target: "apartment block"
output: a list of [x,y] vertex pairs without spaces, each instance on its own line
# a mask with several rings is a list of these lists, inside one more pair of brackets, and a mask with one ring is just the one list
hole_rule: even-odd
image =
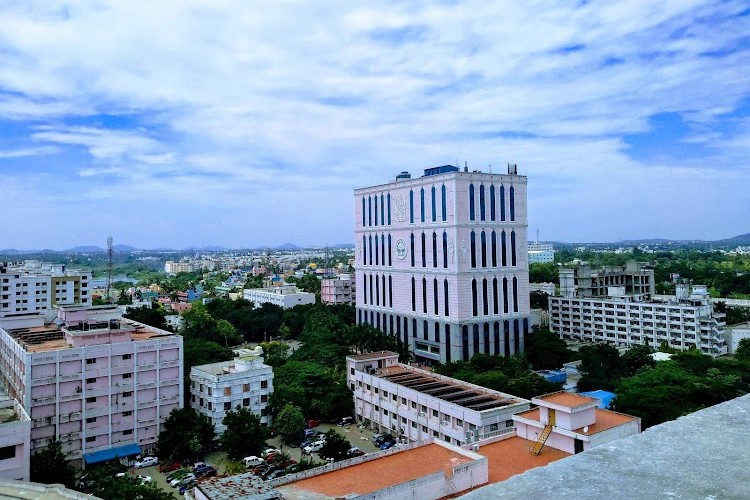
[[644,344],[657,348],[665,342],[671,347],[678,349],[696,348],[709,355],[718,356],[728,353],[724,330],[724,315],[715,312],[705,286],[693,286],[691,291],[686,283],[677,283],[677,294],[666,300],[656,300],[652,298],[654,289],[653,270],[630,262],[624,269],[606,268],[593,272],[587,267],[583,267],[583,274],[579,275],[581,268],[560,270],[561,296],[549,297],[550,329],[565,339],[608,343],[619,346],[628,346]]
[[552,244],[545,244],[538,242],[529,242],[528,249],[528,257],[529,263],[547,263],[554,262],[555,253]]
[[304,292],[292,284],[285,284],[277,287],[261,288],[245,289],[243,293],[244,299],[254,303],[255,308],[259,308],[265,303],[269,303],[277,305],[285,309],[300,305],[315,304],[316,298],[315,293]]
[[248,409],[261,418],[261,424],[270,425],[270,418],[266,412],[269,397],[273,392],[273,371],[271,367],[263,363],[262,358],[253,356],[244,356],[233,360],[191,367],[190,406],[198,412],[210,418],[215,425],[217,433],[221,434],[226,429],[222,422],[228,412],[240,406]]
[[355,304],[356,282],[350,274],[342,274],[334,278],[321,279],[321,302],[325,304],[346,304],[351,305]]
[[398,363],[398,354],[390,351],[377,352],[347,357],[347,381],[354,394],[355,413],[357,420],[372,429],[388,432],[405,441],[421,441],[433,438],[459,445],[513,431],[513,415],[529,409],[531,403],[527,400],[433,373],[429,371]]
[[64,264],[55,264],[33,260],[28,260],[22,263],[12,264],[0,263],[0,326],[4,325],[9,327],[22,326],[28,316],[41,314],[53,317],[55,305],[91,304],[91,273],[78,270],[68,270]]
[[0,373],[11,397],[18,400],[31,419],[31,452],[47,446],[52,439],[59,439],[68,458],[76,462],[90,464],[107,457],[102,451],[117,453],[119,449],[135,450],[135,454],[155,446],[161,426],[171,411],[183,405],[182,336],[122,318],[118,306],[57,306],[55,321],[22,328],[0,329]]
[[509,165],[507,175],[464,170],[449,165],[426,169],[423,176],[414,179],[408,172],[401,172],[394,182],[355,190],[355,252],[357,323],[365,323],[396,336],[408,345],[417,360],[427,363],[465,360],[477,353],[509,355],[523,351],[524,339],[529,330],[529,307],[526,200],[526,177],[518,175],[515,165]]
[[10,480],[29,481],[30,475],[30,442],[31,424],[28,414],[18,402],[6,396],[0,396],[0,480]]

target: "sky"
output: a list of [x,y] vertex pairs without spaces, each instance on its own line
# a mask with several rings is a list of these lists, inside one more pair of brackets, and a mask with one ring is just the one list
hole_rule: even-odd
[[403,169],[420,176],[425,167],[468,162],[469,168],[502,172],[509,161],[528,177],[529,236],[539,229],[541,240],[575,242],[645,238],[718,239],[750,232],[750,7],[747,1],[447,1],[404,2],[192,0],[110,1],[0,0],[0,248],[65,248],[78,245],[104,245],[110,233],[116,243],[145,248],[215,245],[238,248],[296,243],[304,246],[353,242],[353,189],[391,181]]

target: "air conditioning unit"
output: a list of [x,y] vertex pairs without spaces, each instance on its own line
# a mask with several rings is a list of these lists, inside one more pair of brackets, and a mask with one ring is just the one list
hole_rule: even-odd
[[417,414],[421,417],[422,417],[426,416],[426,413],[425,412],[421,412],[421,411]]

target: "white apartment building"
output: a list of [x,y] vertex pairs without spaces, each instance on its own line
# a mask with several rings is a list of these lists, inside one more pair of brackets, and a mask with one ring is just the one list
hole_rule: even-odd
[[578,273],[580,269],[564,269],[560,270],[561,296],[549,297],[549,313],[550,329],[565,339],[595,342],[604,342],[623,347],[644,344],[657,348],[664,342],[676,349],[687,349],[692,346],[709,355],[718,356],[728,353],[724,333],[724,315],[713,312],[713,306],[705,286],[694,286],[688,296],[688,285],[678,282],[676,296],[667,301],[656,301],[652,299],[654,286],[653,271],[630,262],[624,269],[609,268],[593,274],[587,267],[581,277]]
[[405,441],[421,441],[434,438],[458,445],[513,431],[513,415],[529,409],[530,401],[407,365],[398,363],[398,354],[390,350],[347,357],[347,381],[354,394],[355,415],[357,420],[372,429],[389,433]]
[[25,318],[32,315],[43,314],[51,318],[54,314],[54,305],[91,304],[91,273],[77,270],[67,270],[65,264],[55,264],[31,260],[16,264],[0,264],[0,324],[9,327],[22,326]]
[[81,306],[58,306],[56,321],[46,324],[41,316],[37,316],[38,324],[24,328],[0,329],[0,374],[11,398],[18,400],[31,419],[31,452],[47,446],[53,438],[61,441],[64,453],[74,462],[91,464],[118,456],[138,454],[155,446],[161,426],[172,410],[183,407],[182,336],[121,318],[119,307],[113,305],[88,308]]
[[30,481],[30,444],[31,424],[28,414],[18,402],[5,396],[0,396],[0,480],[9,480]]
[[529,289],[530,293],[537,291],[545,293],[548,295],[555,295],[555,284],[550,282],[551,283],[529,283]]
[[529,242],[528,247],[528,258],[529,264],[534,263],[541,263],[554,262],[555,253],[552,244],[545,244],[538,242]]
[[420,362],[430,363],[466,360],[477,353],[509,356],[523,351],[524,337],[529,331],[529,307],[527,243],[526,177],[518,175],[515,165],[508,165],[508,175],[467,170],[447,165],[426,169],[423,176],[413,179],[408,171],[400,173],[393,182],[355,190],[355,255],[357,323],[365,323],[400,338]]
[[230,361],[195,366],[191,368],[190,406],[198,412],[210,418],[216,428],[217,433],[221,434],[226,428],[223,424],[223,419],[229,411],[241,407],[247,408],[260,417],[263,425],[270,425],[270,417],[265,413],[269,397],[273,392],[273,371],[271,367],[263,363],[262,358],[255,356],[244,356]]
[[253,302],[255,308],[259,308],[265,303],[275,304],[285,309],[300,305],[315,304],[316,298],[315,293],[304,292],[292,284],[285,284],[277,287],[262,288],[244,289],[243,295],[245,300]]
[[325,304],[347,304],[351,305],[355,304],[356,282],[350,274],[341,274],[335,278],[321,279],[321,302]]

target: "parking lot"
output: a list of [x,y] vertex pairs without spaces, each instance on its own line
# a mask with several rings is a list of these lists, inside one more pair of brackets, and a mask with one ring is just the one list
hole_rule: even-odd
[[[323,424],[315,427],[315,431],[325,433],[332,429],[347,439],[352,447],[357,447],[365,453],[372,453],[380,450],[372,444],[371,440],[373,433],[368,430],[361,430],[355,425],[341,427],[331,424]],[[281,438],[278,437],[267,440],[269,445],[281,450],[289,455],[291,459],[299,461],[302,456],[301,448],[281,444]],[[313,454],[313,458],[318,461],[324,461],[317,454]]]

